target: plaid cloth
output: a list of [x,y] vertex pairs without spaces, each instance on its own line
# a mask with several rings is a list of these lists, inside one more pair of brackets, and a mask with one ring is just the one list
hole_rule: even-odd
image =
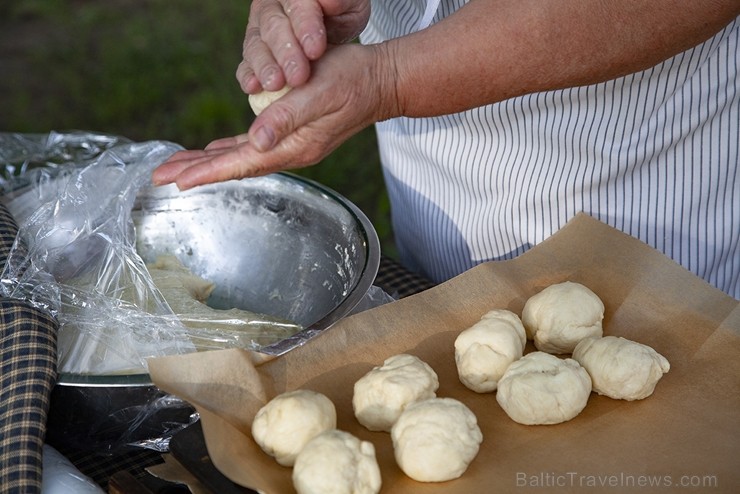
[[382,255],[379,268],[374,284],[380,287],[387,293],[397,299],[403,298],[425,290],[434,286],[433,283],[410,271],[394,259]]
[[[56,379],[56,321],[48,314],[20,300],[0,297],[0,493],[30,493],[41,492],[42,470],[42,453],[50,394]],[[0,266],[4,266],[18,230],[15,222],[4,205],[0,204]]]

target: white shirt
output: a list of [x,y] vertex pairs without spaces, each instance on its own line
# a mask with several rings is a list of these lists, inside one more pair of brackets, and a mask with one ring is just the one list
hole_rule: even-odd
[[[649,244],[735,298],[740,298],[740,180],[738,143],[740,139],[740,17],[709,40],[647,70],[602,83],[577,88],[536,93],[455,114],[431,118],[396,118],[376,125],[385,178],[391,203],[394,233],[402,263],[438,283],[485,261],[513,258],[542,241],[582,211]],[[363,43],[376,43],[421,29],[465,5],[464,0],[373,0],[371,23],[361,37]]]

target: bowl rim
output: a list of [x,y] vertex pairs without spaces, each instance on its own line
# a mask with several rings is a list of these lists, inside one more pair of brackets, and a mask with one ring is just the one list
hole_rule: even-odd
[[[263,347],[262,353],[273,356],[280,356],[308,341],[329,328],[352,311],[362,299],[374,283],[380,265],[380,243],[377,233],[368,217],[354,203],[338,192],[314,180],[281,170],[264,176],[277,175],[313,188],[335,200],[349,212],[357,223],[364,238],[367,256],[358,281],[341,303],[331,312],[294,335],[273,344]],[[139,386],[153,386],[149,373],[124,374],[87,374],[59,373],[56,384],[63,386],[108,387]],[[251,179],[245,178],[236,181],[245,181]]]

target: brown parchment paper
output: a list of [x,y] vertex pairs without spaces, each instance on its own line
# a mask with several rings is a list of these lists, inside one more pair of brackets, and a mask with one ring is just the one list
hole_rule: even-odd
[[[214,464],[233,481],[266,493],[293,493],[290,468],[281,467],[252,441],[249,431],[252,417],[269,396],[302,387],[327,394],[338,408],[338,427],[374,444],[383,479],[382,493],[463,492],[671,492],[693,488],[716,492],[740,492],[740,309],[737,301],[714,288],[647,245],[581,213],[549,239],[514,260],[484,263],[449,281],[425,292],[346,318],[315,339],[281,357],[254,368],[246,351],[230,350],[152,359],[149,368],[156,385],[193,403],[200,413],[208,450]],[[506,308],[519,314],[527,298],[550,284],[567,280],[581,282],[597,293],[605,303],[604,334],[623,336],[652,346],[669,360],[672,368],[659,383],[652,397],[636,402],[619,401],[592,394],[583,413],[567,423],[545,426],[523,426],[507,418],[492,394],[477,394],[464,387],[457,378],[453,345],[456,336],[492,308]],[[479,454],[461,478],[443,483],[418,483],[405,476],[395,464],[389,433],[366,431],[353,416],[351,402],[354,381],[389,356],[403,352],[417,355],[435,369],[441,382],[437,395],[458,398],[476,413],[484,438]]]

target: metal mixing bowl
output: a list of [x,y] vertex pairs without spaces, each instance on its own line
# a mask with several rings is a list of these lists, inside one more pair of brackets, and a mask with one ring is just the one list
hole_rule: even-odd
[[[133,214],[137,235],[137,251],[147,263],[162,254],[173,254],[196,275],[214,282],[217,286],[207,304],[217,308],[233,307],[279,316],[297,323],[306,328],[296,335],[264,348],[265,353],[280,355],[326,329],[350,312],[366,294],[376,277],[380,256],[378,237],[369,220],[355,205],[337,193],[319,184],[291,174],[279,173],[264,177],[202,186],[182,193],[172,186],[145,189],[138,194]],[[186,422],[192,410],[172,402],[155,388],[146,374],[113,376],[62,374],[53,392],[49,422],[50,442],[78,448],[113,449],[125,444],[141,442],[162,432],[162,423]]]
[[133,216],[137,232],[137,252],[147,262],[152,262],[161,254],[173,254],[196,275],[215,283],[216,288],[207,303],[214,308],[238,308],[283,317],[308,329],[293,337],[262,349],[266,354],[279,355],[292,348],[307,337],[330,326],[354,308],[373,283],[379,264],[379,245],[376,233],[366,216],[346,199],[319,184],[286,174],[275,174],[266,177],[208,185],[180,193],[174,186],[147,189],[138,196]]

